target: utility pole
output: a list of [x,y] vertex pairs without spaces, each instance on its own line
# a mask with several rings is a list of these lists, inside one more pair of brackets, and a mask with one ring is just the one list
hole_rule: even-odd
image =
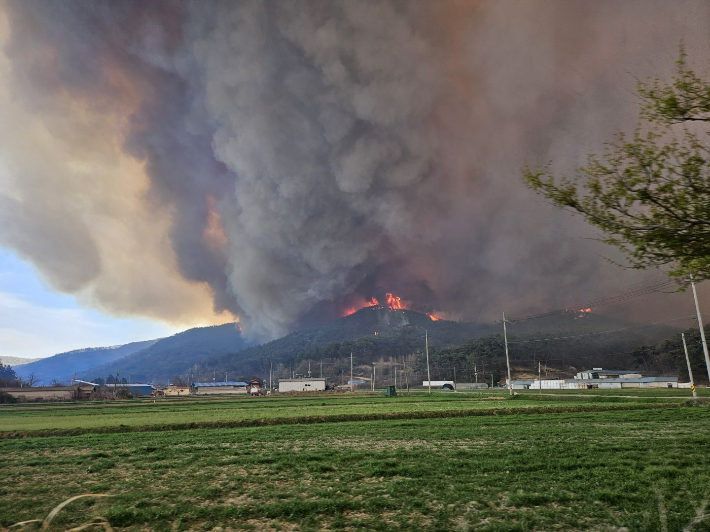
[[404,370],[406,383],[407,393],[409,396],[410,392],[409,385],[409,381],[407,369],[406,364],[406,357],[405,355],[404,362]]
[[373,363],[372,384],[372,390],[374,393],[375,389],[376,369],[376,366],[374,362]]
[[428,333],[426,329],[425,332],[425,341],[426,359],[427,365],[428,387],[428,393],[431,394],[431,386],[430,367],[429,363],[428,344]]
[[454,390],[456,390],[456,369],[455,365],[453,369],[454,371]]
[[308,378],[311,378],[311,361],[309,358],[308,365]]
[[542,362],[538,361],[538,371],[539,375],[538,379],[539,383],[539,394],[541,394],[541,363]]
[[324,377],[323,376],[323,362],[321,358],[320,363],[320,378]]
[[270,393],[273,393],[272,380],[273,367],[273,363],[274,362],[270,361],[270,365],[269,382],[269,389]]
[[686,343],[684,333],[681,334],[682,338],[683,344],[687,365],[693,398],[697,398],[697,396],[691,367]]
[[507,337],[507,332],[506,325],[507,321],[504,312],[503,313],[504,339],[505,345],[505,350],[507,367],[508,381],[509,393],[511,396],[513,395],[512,386],[511,372],[510,367],[508,346]]
[[225,383],[228,382],[228,374],[229,373],[225,372]]
[[351,392],[355,391],[354,390],[353,375],[353,353],[351,350],[351,355],[350,360],[351,364],[350,365],[350,380]]
[[394,366],[394,385],[396,390],[397,382],[397,378],[396,380],[397,372],[397,365],[395,361]]
[[694,284],[692,275],[691,273],[690,278],[694,299],[701,338],[708,374],[710,380],[710,356],[708,353],[708,349],[704,332],[704,329],[701,315],[696,291],[695,284]]
[[474,365],[475,381],[477,384],[478,382],[478,378],[477,365]]

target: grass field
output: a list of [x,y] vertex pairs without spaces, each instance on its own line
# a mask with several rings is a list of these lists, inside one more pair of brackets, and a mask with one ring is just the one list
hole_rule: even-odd
[[[211,530],[217,527],[236,530],[563,530],[655,531],[710,530],[710,518],[703,520],[710,497],[710,407],[688,405],[686,398],[661,394],[632,398],[597,394],[587,398],[567,395],[535,397],[524,395],[514,401],[456,394],[388,400],[381,397],[323,397],[247,400],[223,400],[93,405],[12,405],[0,409],[0,432],[23,431],[22,437],[0,439],[0,526],[44,517],[61,501],[86,492],[112,495],[104,499],[85,498],[72,503],[56,515],[49,530],[68,530],[101,515],[117,530]],[[304,424],[278,424],[250,427],[173,430],[172,420],[188,417],[199,422],[244,419],[303,419]],[[126,432],[33,436],[35,430],[90,426],[95,427],[122,427]],[[354,414],[378,415],[390,409],[403,416],[424,414],[457,416],[342,422],[343,416]],[[163,430],[133,432],[142,423],[162,425]],[[457,415],[464,410],[496,411],[497,415]],[[584,411],[588,407],[611,410]],[[315,415],[320,423],[307,422]]]

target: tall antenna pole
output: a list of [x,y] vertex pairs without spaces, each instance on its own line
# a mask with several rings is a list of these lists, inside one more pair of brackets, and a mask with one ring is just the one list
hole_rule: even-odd
[[507,337],[506,320],[504,312],[503,314],[504,338],[507,368],[508,380],[509,393],[512,397],[513,393],[512,388],[511,372],[510,367],[508,346]]
[[273,393],[272,382],[273,364],[273,363],[274,362],[270,361],[270,365],[269,382],[269,389],[270,393]]
[[538,379],[539,383],[539,392],[541,395],[541,363],[542,362],[538,361],[538,371],[539,375]]
[[428,333],[426,329],[425,332],[425,343],[426,357],[427,365],[428,387],[428,393],[431,394],[431,386],[430,367],[429,363],[428,344]]
[[693,278],[691,273],[690,278],[691,284],[695,303],[698,322],[701,338],[708,374],[710,380],[710,356],[708,353],[708,349],[704,332],[704,328],[698,302],[697,295]]
[[350,365],[350,380],[351,392],[355,391],[354,390],[353,375],[353,353],[351,350],[351,355],[350,360],[351,364]]
[[682,338],[683,344],[687,365],[688,370],[689,378],[691,385],[692,394],[694,399],[698,397],[697,396],[691,367],[686,343],[684,333],[681,334]]

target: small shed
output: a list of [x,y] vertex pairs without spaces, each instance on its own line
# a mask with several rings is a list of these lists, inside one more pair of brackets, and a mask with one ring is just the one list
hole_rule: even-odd
[[247,393],[253,395],[258,395],[261,391],[261,385],[259,380],[255,379],[248,384],[247,389]]

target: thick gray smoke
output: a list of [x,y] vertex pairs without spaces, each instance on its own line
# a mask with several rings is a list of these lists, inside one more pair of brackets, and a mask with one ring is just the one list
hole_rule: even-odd
[[[583,223],[540,202],[520,181],[521,166],[555,160],[559,170],[570,171],[618,129],[634,127],[636,118],[635,77],[669,76],[682,38],[694,62],[704,66],[710,40],[706,30],[710,6],[705,2],[596,1],[374,2],[80,2],[8,0],[2,7],[6,18],[4,72],[10,83],[0,109],[6,118],[0,154],[0,242],[29,258],[58,289],[75,293],[107,311],[185,322],[218,320],[223,311],[238,317],[253,336],[272,337],[304,324],[334,317],[368,299],[392,291],[421,310],[437,310],[455,318],[486,319],[506,308],[524,312],[591,298],[638,278],[603,261],[614,253],[583,238],[593,236]],[[23,139],[24,152],[9,148],[14,137]]]

